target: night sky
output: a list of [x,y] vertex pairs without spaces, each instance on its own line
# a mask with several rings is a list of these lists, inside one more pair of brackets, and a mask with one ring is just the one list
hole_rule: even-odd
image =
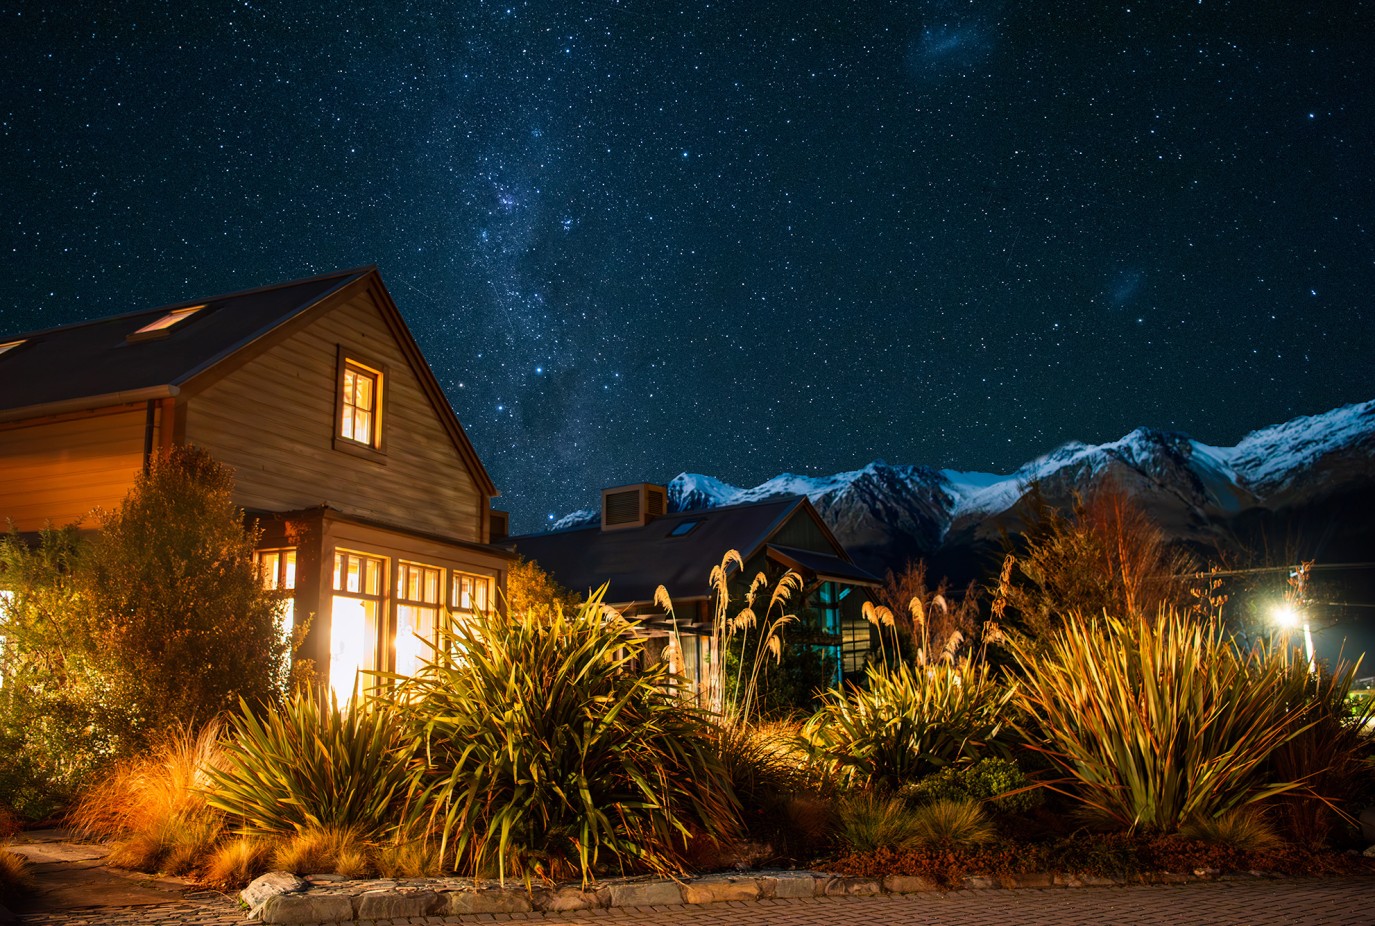
[[1375,396],[1375,12],[1368,3],[761,2],[674,3],[651,0],[317,4],[241,2],[55,2],[0,6],[0,333],[10,333],[375,262],[522,530],[593,501],[600,487],[696,470],[749,486],[784,470],[821,475],[875,460],[1005,472],[1067,440],[1109,441],[1140,425],[1183,430],[1208,443],[1229,444],[1253,428]]

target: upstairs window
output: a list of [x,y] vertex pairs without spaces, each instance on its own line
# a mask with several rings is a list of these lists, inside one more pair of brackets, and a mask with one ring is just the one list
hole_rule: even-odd
[[382,407],[383,375],[381,371],[349,358],[344,358],[341,380],[341,412],[338,436],[345,440],[374,449],[381,449],[381,411]]
[[147,340],[167,336],[172,329],[205,308],[204,304],[172,310],[127,336],[127,341]]

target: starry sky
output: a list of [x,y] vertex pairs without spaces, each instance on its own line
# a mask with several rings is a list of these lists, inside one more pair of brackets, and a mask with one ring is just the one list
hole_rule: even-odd
[[1228,445],[1253,428],[1375,396],[1375,10],[1369,2],[1079,2],[546,0],[316,3],[261,0],[94,3],[0,3],[0,332],[15,332],[375,262],[522,531],[594,501],[600,487],[697,471],[750,486],[782,471],[828,474],[877,459],[1003,473],[1069,439],[1104,442],[1145,424]]

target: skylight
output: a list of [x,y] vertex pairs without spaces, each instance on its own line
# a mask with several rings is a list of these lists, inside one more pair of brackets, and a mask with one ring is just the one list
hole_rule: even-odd
[[129,335],[129,340],[136,340],[162,336],[168,331],[191,316],[205,308],[204,304],[172,310]]
[[682,522],[677,525],[670,531],[668,536],[673,537],[678,537],[685,536],[690,533],[701,523],[700,519],[696,520],[687,520]]
[[26,341],[22,340],[18,340],[14,341],[0,343],[0,355],[2,355],[9,351],[22,345]]

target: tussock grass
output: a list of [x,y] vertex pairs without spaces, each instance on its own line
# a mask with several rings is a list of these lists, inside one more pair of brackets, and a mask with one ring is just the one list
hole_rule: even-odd
[[148,753],[117,763],[105,778],[84,794],[68,819],[81,835],[111,843],[110,865],[141,871],[186,874],[200,867],[223,834],[223,817],[207,805],[202,791],[208,770],[221,760],[218,745],[219,727],[213,723],[197,733],[185,728],[169,732]]
[[978,803],[971,800],[939,800],[912,810],[911,819],[912,836],[909,845],[946,845],[969,846],[985,845],[994,841],[996,834],[994,826]]
[[1237,808],[1218,817],[1195,819],[1181,828],[1181,835],[1245,852],[1264,852],[1280,848],[1284,843],[1259,810],[1252,808]]
[[370,848],[358,830],[346,827],[321,827],[302,830],[278,844],[271,854],[272,867],[300,875],[336,873],[351,878],[369,875],[375,871]]
[[268,871],[274,844],[273,840],[254,837],[240,837],[220,843],[208,857],[201,877],[205,883],[226,890],[242,889],[255,878]]
[[8,903],[18,900],[33,890],[35,885],[27,862],[24,858],[0,846],[0,902]]
[[390,843],[376,848],[376,865],[380,876],[390,878],[418,878],[439,876],[446,873],[442,855],[437,842],[426,840],[415,840]]

